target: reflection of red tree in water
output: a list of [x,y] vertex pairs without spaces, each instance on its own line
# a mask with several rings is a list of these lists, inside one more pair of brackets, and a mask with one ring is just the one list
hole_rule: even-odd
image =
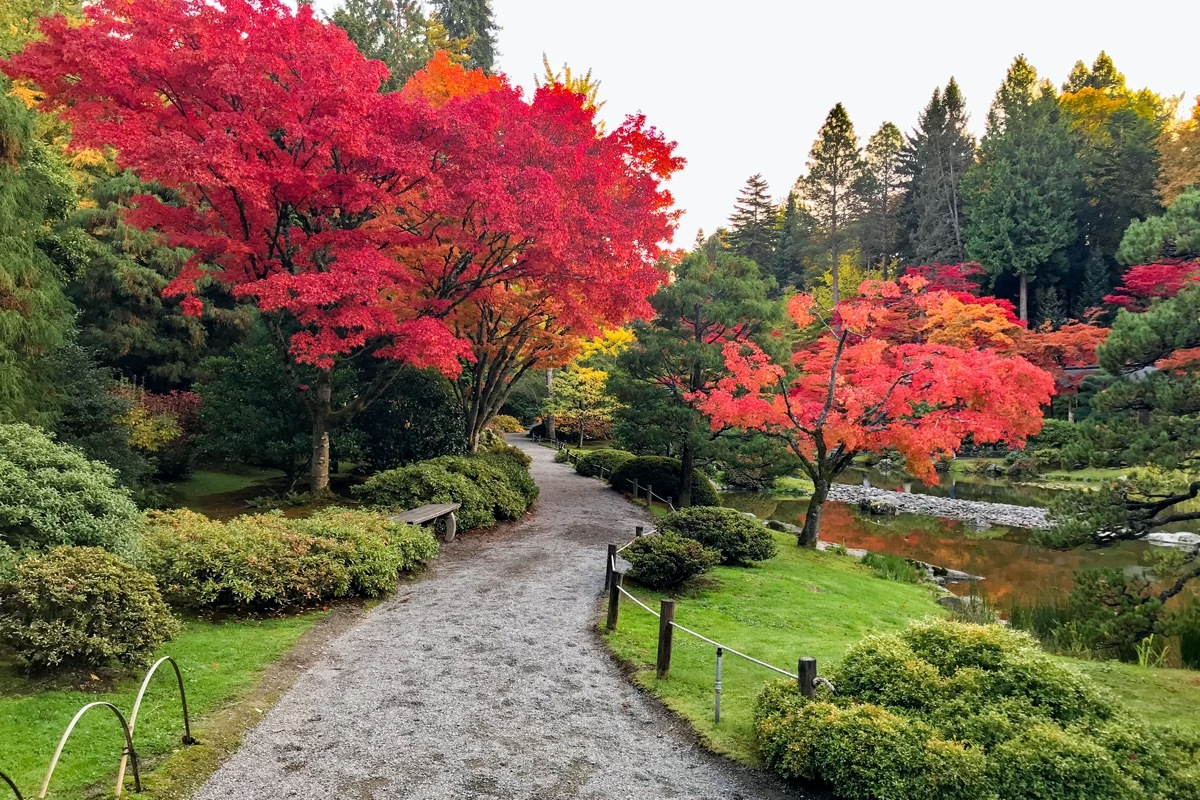
[[[1074,570],[1090,567],[1125,567],[1139,563],[1140,555],[1148,546],[1141,543],[1128,543],[1101,550],[1082,548],[1069,551],[1048,550],[1028,543],[1026,532],[1014,529],[997,538],[976,534],[963,522],[911,515],[899,515],[876,520],[862,518],[852,507],[843,503],[828,503],[822,514],[822,540],[832,543],[905,557],[982,576],[986,579],[979,585],[989,599],[1002,605],[1012,596],[1033,599],[1071,590]],[[780,502],[775,516],[798,525],[802,522],[806,503],[801,502]],[[955,584],[947,587],[958,594],[969,594],[971,584]]]

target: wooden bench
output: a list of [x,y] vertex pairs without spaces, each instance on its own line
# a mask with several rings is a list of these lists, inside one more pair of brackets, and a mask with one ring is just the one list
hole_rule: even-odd
[[455,512],[461,507],[460,503],[426,505],[402,513],[390,518],[393,520],[413,524],[426,524],[434,522],[439,518],[446,517],[445,542],[452,541],[456,534],[456,523]]

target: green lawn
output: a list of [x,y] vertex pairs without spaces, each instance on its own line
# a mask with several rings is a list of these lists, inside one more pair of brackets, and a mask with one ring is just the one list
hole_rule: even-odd
[[[187,621],[179,638],[166,644],[156,656],[172,655],[182,666],[195,735],[204,747],[206,732],[204,716],[248,692],[266,666],[277,660],[324,614],[316,613],[286,618],[219,622]],[[85,674],[68,687],[28,680],[10,663],[0,663],[0,768],[13,777],[26,797],[35,797],[60,736],[79,707],[98,699],[112,702],[128,716],[144,672],[117,681],[106,691],[88,691],[90,685],[105,686]],[[124,741],[113,716],[104,709],[93,709],[81,720],[67,745],[51,784],[49,798],[72,798],[110,795]],[[182,722],[173,673],[166,664],[156,675],[138,716],[134,739],[139,753],[151,765],[180,745]],[[129,785],[132,789],[132,772],[128,772]]]
[[[706,578],[708,586],[684,592],[677,600],[676,622],[764,661],[794,672],[799,657],[817,657],[820,674],[837,664],[849,646],[868,634],[899,629],[914,619],[945,613],[934,601],[930,587],[899,583],[879,578],[849,557],[797,548],[792,536],[778,533],[779,556],[752,569],[718,568]],[[722,718],[718,727],[713,723],[715,648],[676,631],[671,676],[658,682],[653,671],[658,621],[629,601],[623,599],[618,631],[605,637],[616,655],[633,668],[633,679],[687,719],[713,749],[747,763],[757,763],[752,725],[754,698],[765,683],[783,676],[726,654],[723,673]],[[1088,673],[1149,720],[1198,726],[1194,710],[1200,706],[1200,673],[1180,670],[1152,670],[1124,664],[1064,659]],[[662,595],[631,585],[629,590],[657,610]]]

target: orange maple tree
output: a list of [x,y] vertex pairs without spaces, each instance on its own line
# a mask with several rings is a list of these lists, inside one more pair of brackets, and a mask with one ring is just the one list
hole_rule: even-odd
[[908,471],[927,482],[936,482],[935,459],[952,456],[965,439],[1018,445],[1042,428],[1042,408],[1054,392],[1053,376],[1012,351],[1014,336],[1023,330],[1000,304],[981,302],[965,304],[951,292],[927,289],[926,279],[908,275],[898,282],[866,281],[860,288],[861,296],[839,304],[832,312],[817,306],[810,295],[796,295],[788,304],[788,315],[803,335],[788,364],[780,364],[751,342],[727,343],[724,352],[728,376],[696,400],[716,429],[727,426],[758,431],[782,439],[797,456],[815,487],[798,543],[813,547],[818,539],[821,511],[834,481],[859,453],[894,450],[904,454]]

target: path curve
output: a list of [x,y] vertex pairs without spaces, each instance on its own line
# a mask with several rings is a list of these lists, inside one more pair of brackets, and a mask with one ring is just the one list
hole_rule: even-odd
[[241,748],[201,789],[196,800],[262,800],[269,798],[471,800],[475,798],[600,799],[781,800],[798,796],[769,779],[703,751],[682,724],[627,682],[595,634],[606,544],[628,540],[635,524],[646,524],[645,514],[599,483],[553,461],[552,450],[513,438],[533,459],[532,473],[542,491],[533,518],[490,534],[466,534],[447,546],[423,579],[408,584],[333,642],[247,736]]

